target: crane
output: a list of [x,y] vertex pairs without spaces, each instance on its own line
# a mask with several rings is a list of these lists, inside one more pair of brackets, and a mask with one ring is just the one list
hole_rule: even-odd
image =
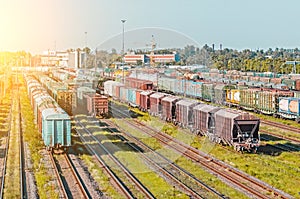
[[157,43],[155,42],[154,35],[152,35],[151,43],[150,44],[146,44],[147,48],[149,46],[151,46],[150,59],[150,65],[153,66],[154,64],[154,51],[156,47]]

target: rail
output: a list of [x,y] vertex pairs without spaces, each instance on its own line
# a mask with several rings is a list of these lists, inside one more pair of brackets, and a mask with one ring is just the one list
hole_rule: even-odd
[[[78,124],[82,127],[84,131],[90,135],[91,139],[93,139],[108,156],[119,168],[121,168],[124,173],[137,187],[147,198],[155,198],[151,192],[132,174],[114,155],[106,148],[100,143],[98,139],[97,140],[90,131],[78,120],[76,120],[77,124]],[[129,197],[135,197],[131,194],[130,194],[131,196]],[[81,137],[83,137],[82,135],[81,133]]]

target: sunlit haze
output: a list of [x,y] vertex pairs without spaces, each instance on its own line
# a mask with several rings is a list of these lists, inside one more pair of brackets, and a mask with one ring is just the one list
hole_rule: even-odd
[[[22,50],[37,53],[50,49],[65,50],[71,48],[82,48],[86,41],[88,46],[93,49],[113,36],[123,33],[121,19],[126,19],[124,32],[145,27],[160,27],[180,32],[196,41],[201,45],[213,43],[217,46],[222,43],[224,47],[239,49],[249,48],[254,49],[261,48],[265,49],[278,47],[287,48],[294,48],[300,46],[298,21],[300,17],[300,1],[294,0],[254,0],[250,1],[230,0],[191,0],[187,1],[171,0],[160,1],[156,0],[148,1],[132,0],[128,1],[116,0],[107,1],[101,0],[53,0],[49,1],[31,0],[1,0],[0,11],[0,51],[13,51]],[[121,44],[115,47],[120,48]]]

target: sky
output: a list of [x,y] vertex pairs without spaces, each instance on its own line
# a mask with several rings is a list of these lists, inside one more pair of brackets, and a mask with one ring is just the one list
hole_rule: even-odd
[[[142,46],[150,43],[153,35],[158,46],[164,49],[166,39],[157,32],[149,30],[146,34],[137,30],[154,28],[160,32],[172,31],[174,36],[179,34],[186,38],[187,42],[191,41],[196,42],[199,46],[215,44],[217,48],[221,43],[224,48],[231,48],[240,50],[245,49],[291,48],[300,47],[300,0],[251,0],[246,1],[240,0],[155,0],[149,1],[141,0],[15,0],[0,0],[0,51],[14,51],[25,50],[36,54],[49,50],[64,50],[72,48],[82,48],[86,44],[90,49],[100,48],[110,40],[116,42],[107,48],[121,49],[122,45],[122,26],[121,19],[126,19],[124,26],[124,40],[125,46],[135,42]],[[180,39],[170,36],[169,40],[175,47]],[[129,41],[129,33],[135,32],[134,37]],[[141,35],[148,37],[142,39]]]

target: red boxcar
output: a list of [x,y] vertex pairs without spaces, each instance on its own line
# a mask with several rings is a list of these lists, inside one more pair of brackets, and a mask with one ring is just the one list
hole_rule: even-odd
[[128,77],[127,79],[126,77],[125,85],[126,87],[135,88],[143,90],[152,90],[153,88],[153,82],[151,81],[145,80],[134,78]]
[[141,93],[144,91],[140,90],[136,90],[136,104],[139,108],[141,104]]
[[89,94],[83,96],[87,99],[87,110],[89,114],[91,114],[95,116],[99,116],[104,115],[108,113],[108,98],[105,96],[101,95],[97,93],[93,94]]
[[154,91],[144,91],[140,93],[140,104],[139,108],[143,111],[147,111],[150,107],[150,95],[154,93]]

